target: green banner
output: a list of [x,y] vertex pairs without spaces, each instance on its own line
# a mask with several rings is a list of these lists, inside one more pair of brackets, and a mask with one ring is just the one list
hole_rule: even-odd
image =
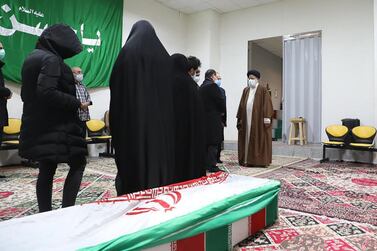
[[83,51],[78,55],[65,61],[68,65],[81,67],[84,73],[84,83],[89,87],[101,87],[108,86],[112,67],[121,48],[122,44],[122,30],[123,0],[7,0],[0,0],[0,40],[3,44],[6,54],[4,59],[5,65],[3,69],[3,74],[7,80],[17,83],[21,83],[21,69],[24,60],[27,56],[35,47],[38,37],[46,27],[59,23],[64,23],[72,27],[78,36],[83,46]]

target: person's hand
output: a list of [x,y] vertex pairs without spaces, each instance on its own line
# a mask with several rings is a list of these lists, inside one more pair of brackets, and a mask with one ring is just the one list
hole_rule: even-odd
[[88,110],[88,106],[90,105],[90,102],[85,102],[80,104],[80,109],[85,110],[85,111]]
[[269,128],[271,125],[271,119],[269,118],[264,118],[264,124],[266,128]]

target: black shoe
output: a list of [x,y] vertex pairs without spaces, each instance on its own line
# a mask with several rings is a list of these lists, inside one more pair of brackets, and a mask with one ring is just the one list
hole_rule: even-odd
[[222,162],[219,158],[217,161],[217,163],[222,164],[223,162],[223,160]]
[[0,178],[6,178],[6,176],[0,175]]

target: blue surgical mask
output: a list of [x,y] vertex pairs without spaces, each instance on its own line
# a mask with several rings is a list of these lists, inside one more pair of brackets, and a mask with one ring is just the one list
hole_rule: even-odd
[[5,50],[4,49],[0,49],[0,60],[3,60],[5,56]]
[[220,87],[221,85],[221,79],[220,81],[219,79],[214,82]]

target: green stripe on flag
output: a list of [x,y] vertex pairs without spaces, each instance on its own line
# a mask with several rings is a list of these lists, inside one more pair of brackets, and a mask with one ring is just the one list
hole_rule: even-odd
[[277,197],[280,190],[280,182],[272,180],[270,182],[262,186],[246,192],[209,205],[201,209],[154,226],[135,233],[124,235],[109,241],[93,246],[80,249],[85,251],[104,250],[127,250],[129,251],[150,248],[177,240],[183,239],[218,228],[222,226],[230,224],[257,212],[266,207]]
[[270,203],[267,205],[266,212],[266,226],[269,226],[273,224],[277,220],[278,216],[278,196],[276,196],[276,197],[272,199]]
[[225,226],[215,229],[206,232],[206,251],[225,251],[229,249],[229,241],[231,244],[231,240],[229,240],[229,233],[230,227],[229,225],[225,225]]

